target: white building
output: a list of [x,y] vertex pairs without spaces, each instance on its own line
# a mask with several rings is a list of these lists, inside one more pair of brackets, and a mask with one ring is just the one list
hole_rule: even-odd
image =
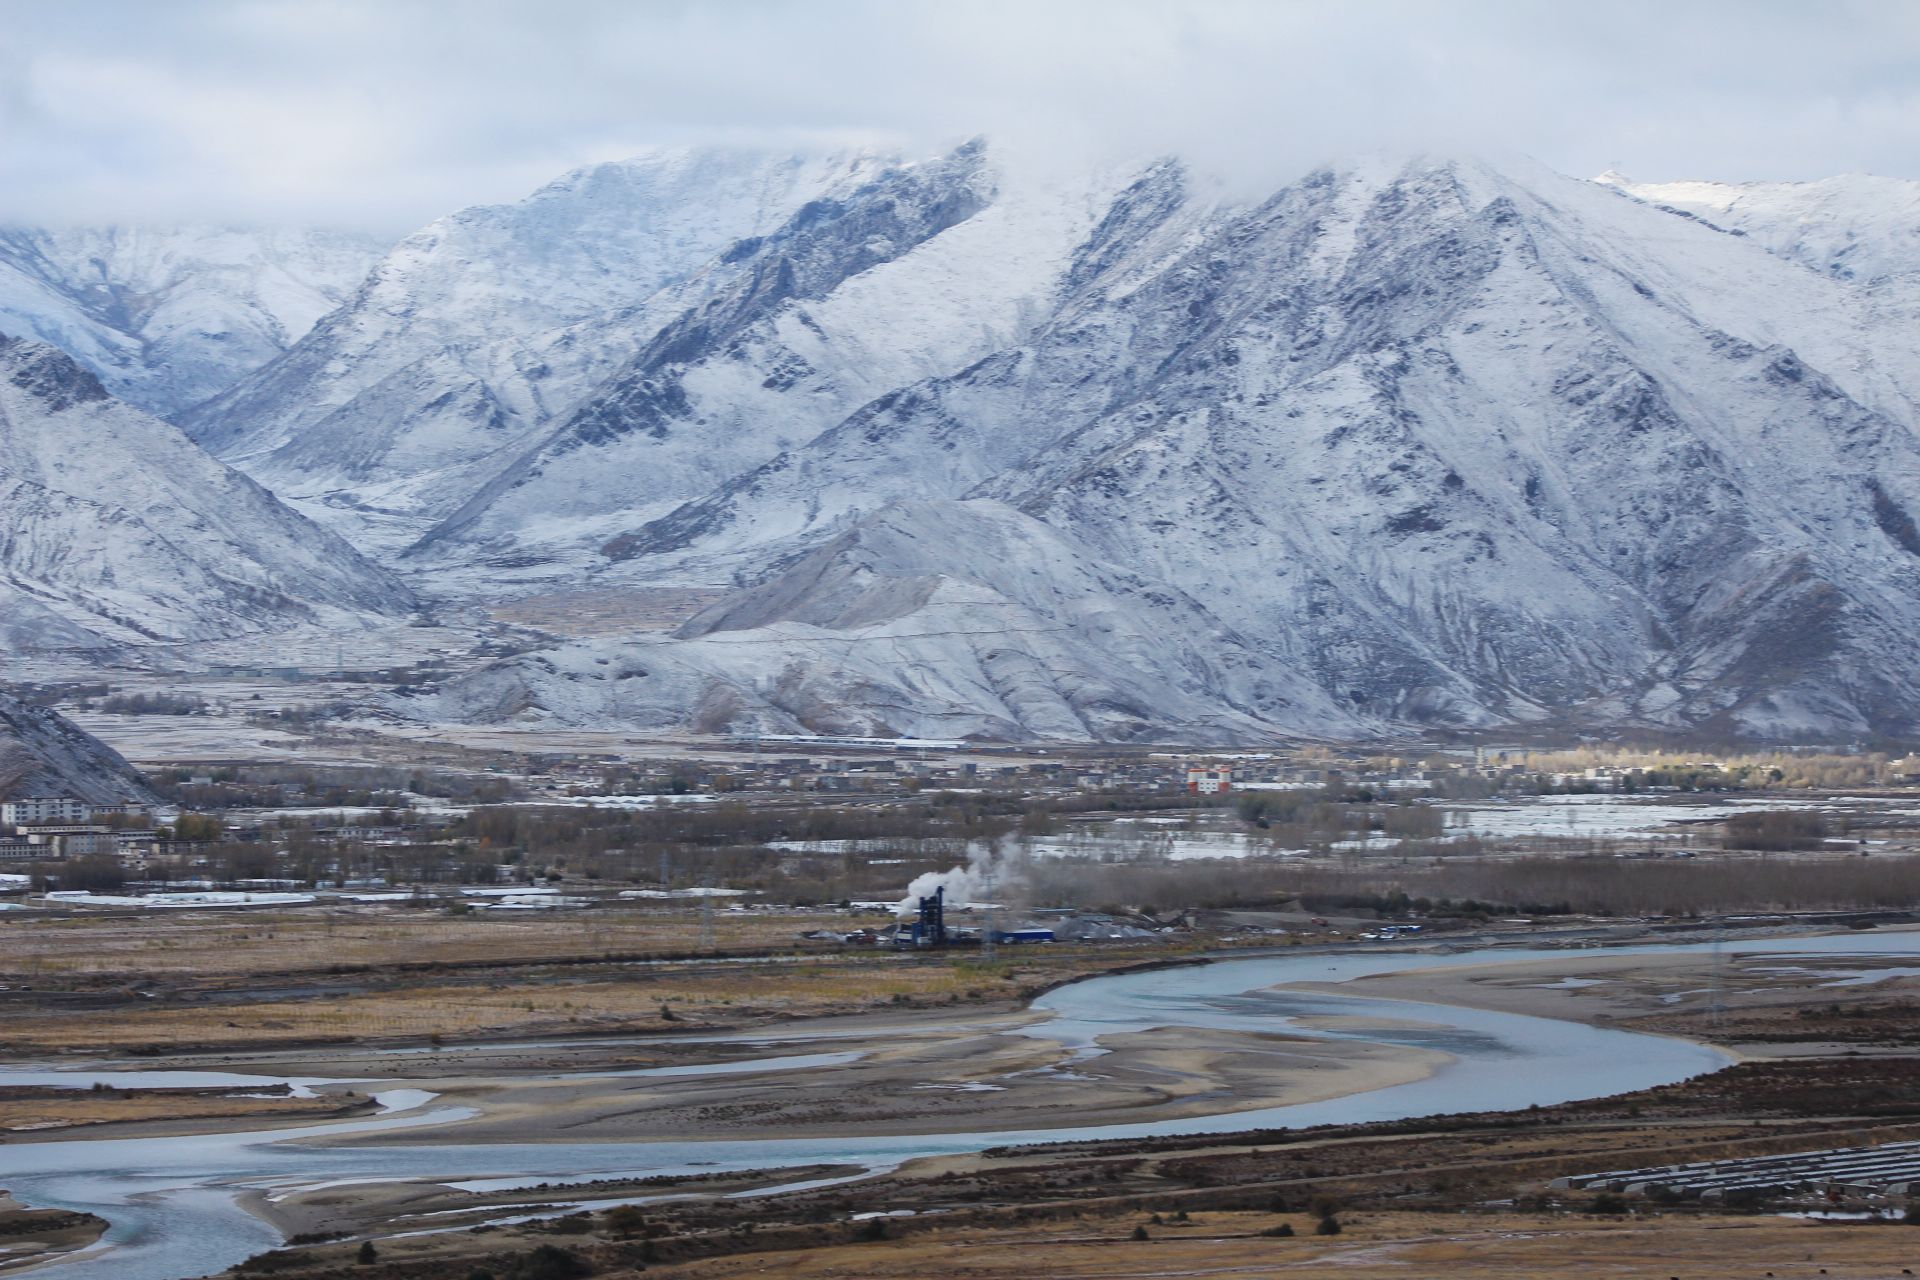
[[1232,767],[1189,767],[1186,772],[1187,783],[1189,791],[1201,794],[1223,794],[1231,791],[1234,774]]
[[96,807],[87,802],[69,797],[42,797],[16,800],[0,803],[0,826],[25,826],[51,824],[81,824],[92,820]]

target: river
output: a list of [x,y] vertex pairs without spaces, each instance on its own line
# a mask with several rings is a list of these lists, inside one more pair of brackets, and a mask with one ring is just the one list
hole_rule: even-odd
[[[0,1145],[0,1183],[29,1204],[95,1211],[113,1224],[100,1247],[36,1269],[34,1275],[67,1280],[178,1280],[214,1272],[280,1242],[275,1231],[234,1203],[239,1189],[414,1178],[563,1180],[836,1164],[882,1169],[922,1156],[962,1153],[1002,1144],[1388,1120],[1454,1112],[1525,1108],[1652,1087],[1718,1069],[1730,1059],[1707,1045],[1547,1018],[1337,994],[1273,991],[1276,984],[1344,982],[1378,973],[1562,958],[1571,966],[1595,953],[1502,948],[1443,955],[1376,952],[1264,956],[1086,980],[1051,991],[1034,1005],[1050,1017],[1020,1032],[1056,1040],[1076,1051],[1067,1071],[1098,1057],[1098,1036],[1164,1027],[1206,1027],[1354,1038],[1443,1050],[1452,1061],[1425,1079],[1319,1102],[1131,1125],[918,1136],[611,1143],[405,1145],[407,1128],[452,1122],[469,1113],[400,1087],[378,1095],[390,1111],[380,1117],[262,1133]],[[1776,956],[1920,956],[1920,932],[1730,942],[1727,952]],[[832,1053],[720,1064],[707,1071],[831,1070],[850,1056]],[[1301,1027],[1293,1019],[1352,1016],[1415,1024],[1356,1033]],[[155,1073],[88,1070],[61,1074],[81,1085],[97,1080],[136,1088]],[[1703,950],[1700,945],[1607,948],[1607,955],[1646,955]],[[0,1084],[44,1081],[44,1068],[0,1070]]]

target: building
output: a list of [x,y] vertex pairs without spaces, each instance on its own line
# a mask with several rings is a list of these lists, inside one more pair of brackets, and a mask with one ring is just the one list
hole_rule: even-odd
[[87,802],[69,797],[41,797],[22,799],[0,803],[0,826],[10,827],[49,824],[76,824],[89,822],[95,814],[95,806]]
[[1186,771],[1187,788],[1191,792],[1202,794],[1225,794],[1231,792],[1234,773],[1232,767],[1203,767],[1189,766]]
[[44,858],[74,858],[87,856],[116,854],[118,846],[114,831],[109,827],[78,824],[64,824],[21,828],[17,836],[25,840],[35,851],[28,856]]

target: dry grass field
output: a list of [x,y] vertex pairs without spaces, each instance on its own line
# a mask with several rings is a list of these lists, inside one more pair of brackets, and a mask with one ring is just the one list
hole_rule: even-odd
[[724,589],[658,587],[615,590],[566,590],[526,596],[494,607],[490,614],[499,621],[562,635],[583,636],[669,630],[676,627],[725,594]]
[[0,1089],[0,1133],[45,1135],[52,1132],[86,1126],[157,1120],[183,1124],[216,1120],[313,1120],[351,1115],[372,1106],[364,1094],[346,1092],[314,1098],[275,1097],[207,1090],[82,1091],[22,1088]]
[[[1143,1216],[1012,1229],[931,1231],[898,1241],[852,1244],[793,1253],[745,1254],[647,1270],[648,1276],[690,1280],[776,1275],[801,1280],[886,1280],[936,1274],[969,1280],[1029,1280],[1039,1272],[1057,1280],[1105,1280],[1189,1277],[1341,1276],[1342,1280],[1467,1280],[1539,1280],[1543,1277],[1711,1280],[1819,1280],[1883,1280],[1920,1267],[1920,1230],[1902,1226],[1822,1224],[1774,1217],[1613,1219],[1580,1221],[1531,1215],[1366,1213],[1346,1216],[1338,1236],[1315,1236],[1312,1216],[1207,1212],[1183,1224],[1146,1225],[1147,1241],[1131,1238]],[[1291,1239],[1262,1235],[1284,1222],[1295,1229]]]
[[[196,912],[0,922],[0,1052],[29,1056],[64,1052],[143,1053],[443,1039],[486,1039],[671,1029],[847,1013],[890,1005],[1011,1004],[1045,985],[1147,958],[1140,949],[1058,947],[1023,951],[986,965],[967,952],[921,955],[848,949],[804,940],[814,929],[851,927],[846,913],[716,914],[713,956],[703,955],[699,914],[686,908],[455,916],[442,911],[326,908],[239,916]],[[1178,954],[1180,948],[1156,945],[1151,955]]]
[[[630,909],[609,907],[574,913],[528,912],[455,916],[441,910],[370,907],[330,907],[281,912],[184,912],[0,922],[0,981],[70,978],[153,979],[315,973],[362,967],[523,963],[618,956],[695,954],[702,948],[699,912],[689,907]],[[797,949],[801,934],[821,929],[852,927],[857,921],[842,912],[756,914],[719,911],[714,918],[715,944],[723,952]]]
[[441,1038],[504,1038],[668,1027],[660,1011],[669,1008],[677,1022],[697,1026],[751,1019],[853,1012],[897,1000],[926,1004],[1017,995],[1018,984],[1007,972],[967,971],[948,965],[908,965],[883,970],[836,960],[753,966],[750,971],[662,967],[615,979],[562,979],[470,985],[408,984],[395,990],[228,1004],[147,1005],[115,1010],[109,1018],[90,1010],[40,1008],[0,1013],[0,1051],[16,1054],[65,1051],[153,1051]]

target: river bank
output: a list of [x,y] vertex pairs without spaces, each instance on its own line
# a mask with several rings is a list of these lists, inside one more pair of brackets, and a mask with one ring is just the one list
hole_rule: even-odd
[[[1046,994],[1017,1022],[954,1010],[925,1026],[911,1012],[713,1040],[689,1037],[686,1051],[735,1057],[733,1063],[617,1070],[618,1044],[595,1048],[610,1057],[570,1079],[553,1079],[546,1057],[554,1045],[518,1047],[541,1064],[507,1085],[490,1079],[463,1093],[458,1078],[436,1107],[473,1105],[456,1121],[444,1110],[384,1121],[296,1130],[297,1145],[263,1133],[183,1140],[19,1144],[9,1148],[24,1193],[42,1203],[123,1204],[109,1213],[152,1241],[148,1254],[116,1250],[113,1270],[71,1262],[49,1274],[164,1279],[187,1275],[163,1247],[170,1234],[197,1227],[200,1259],[280,1233],[242,1227],[216,1189],[265,1178],[289,1191],[321,1183],[344,1219],[379,1234],[380,1184],[452,1185],[476,1178],[574,1179],[826,1165],[882,1170],[1001,1145],[1050,1141],[1169,1140],[1240,1129],[1383,1121],[1448,1112],[1492,1112],[1631,1091],[1701,1075],[1731,1059],[1686,1041],[1524,1013],[1404,1000],[1369,981],[1417,971],[1473,991],[1478,970],[1512,964],[1565,968],[1590,961],[1596,952],[1418,954],[1373,952],[1275,955],[1092,979]],[[1864,940],[1769,940],[1769,947],[1820,959]],[[487,1089],[547,1090],[548,1109],[523,1092],[519,1112],[487,1107]],[[1008,1112],[1006,1076],[1038,1075],[1027,1104]],[[873,1126],[808,1114],[826,1098],[839,1111],[880,1112]],[[145,1168],[153,1208],[125,1201],[130,1167]],[[1915,951],[1915,937],[1866,934],[1885,956]],[[705,1109],[714,1136],[675,1132]],[[1153,1103],[1091,1109],[1132,1089]],[[945,1080],[1000,1088],[927,1090]],[[959,1100],[951,1112],[924,1100],[945,1093]],[[611,1108],[592,1098],[596,1088],[625,1099]],[[899,1086],[891,1099],[861,1072]],[[926,1131],[894,1131],[931,1117],[939,1123]],[[995,1061],[983,1047],[991,1041],[1012,1057]],[[469,1126],[499,1125],[485,1142]],[[564,1205],[574,1193],[558,1191],[544,1202]],[[1010,1126],[975,1117],[1018,1116]]]

